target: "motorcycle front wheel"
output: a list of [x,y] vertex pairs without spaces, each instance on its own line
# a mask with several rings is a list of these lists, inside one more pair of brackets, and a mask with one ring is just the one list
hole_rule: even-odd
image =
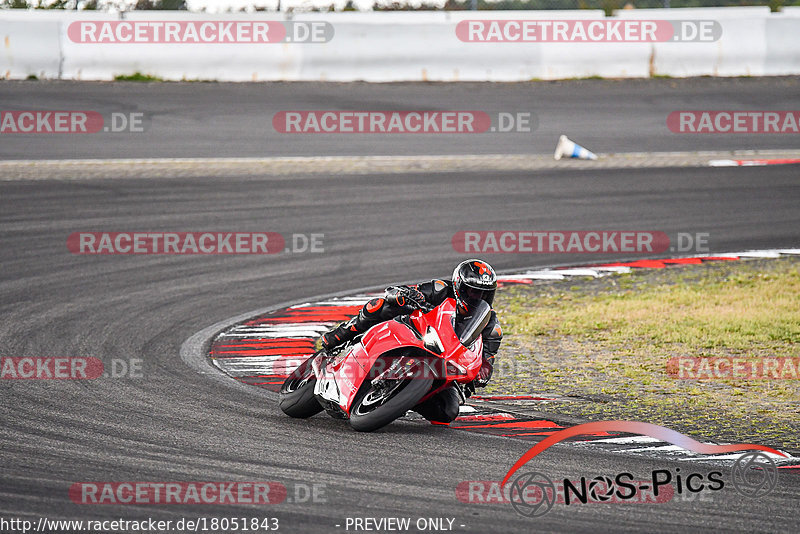
[[429,391],[433,382],[433,378],[407,378],[399,380],[388,380],[378,386],[372,384],[365,394],[361,396],[351,408],[350,413],[350,423],[353,429],[364,432],[376,430],[390,423],[403,415],[417,404],[422,397]]

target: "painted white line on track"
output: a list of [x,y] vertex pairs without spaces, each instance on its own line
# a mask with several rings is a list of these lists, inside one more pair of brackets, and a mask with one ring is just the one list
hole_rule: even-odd
[[499,276],[498,279],[502,281],[504,278],[512,280],[519,279],[528,279],[557,280],[562,280],[566,277],[562,275],[550,270],[546,271],[542,271],[534,272],[523,273],[525,274]]
[[[740,459],[741,455],[750,451],[740,451],[732,454],[710,455],[701,455],[685,458],[678,458],[677,461],[706,461],[729,460],[735,460]],[[778,463],[792,461],[796,460],[796,458],[786,453],[788,456],[784,457],[767,451],[757,451],[753,448],[751,452],[759,452],[766,455]]]
[[[315,306],[348,306],[361,305],[365,304],[375,297],[368,297],[362,298],[343,300],[329,301],[324,301],[311,303],[307,303],[291,307],[291,309]],[[379,294],[378,296],[383,294]]]
[[727,257],[734,258],[738,257],[749,258],[778,258],[781,254],[780,250],[776,249],[770,249],[768,250],[754,250],[737,252],[716,254],[715,257]]
[[220,338],[248,338],[253,337],[276,338],[280,338],[284,337],[289,338],[303,338],[316,337],[329,330],[331,322],[326,325],[320,325],[320,327],[315,329],[282,331],[239,333],[225,333],[220,335]]
[[597,269],[591,268],[569,268],[567,269],[557,269],[555,272],[565,276],[586,276],[597,277],[601,276]]
[[606,272],[620,274],[628,274],[632,271],[632,267],[622,266],[599,266],[597,267],[593,267],[594,270],[602,272]]
[[625,449],[617,452],[634,453],[643,452],[647,453],[652,452],[675,452],[689,454],[695,454],[690,451],[684,448],[677,445],[665,445],[663,446],[643,447],[641,448]]
[[[218,360],[224,360],[224,365],[238,368],[247,367],[254,367],[258,364],[271,364],[278,360],[286,358],[285,356],[280,355],[242,356],[240,355],[227,357],[216,355],[212,356]],[[303,355],[298,355],[299,359]]]
[[665,443],[661,440],[647,436],[629,436],[631,437],[610,438],[593,440],[590,442],[582,443],[586,445],[593,444],[626,444],[649,443]]
[[272,325],[254,325],[233,329],[230,334],[258,334],[281,333],[312,332],[323,328],[327,329],[326,323],[318,322],[320,323],[291,323]]

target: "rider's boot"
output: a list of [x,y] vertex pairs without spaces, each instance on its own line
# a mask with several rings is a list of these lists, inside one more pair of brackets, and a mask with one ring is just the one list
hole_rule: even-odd
[[463,402],[462,397],[459,393],[457,386],[452,385],[440,392],[423,403],[413,408],[413,411],[415,411],[430,421],[437,423],[449,423],[456,419],[459,413],[460,406]]
[[361,333],[357,325],[357,316],[348,321],[340,324],[336,327],[321,336],[323,348],[330,353],[338,347],[355,338],[360,333]]

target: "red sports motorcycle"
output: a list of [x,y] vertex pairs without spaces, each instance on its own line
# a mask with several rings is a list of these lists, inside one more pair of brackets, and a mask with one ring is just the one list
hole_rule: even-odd
[[290,417],[307,418],[325,410],[334,418],[349,419],[352,428],[359,431],[372,431],[385,426],[454,383],[463,397],[461,386],[476,379],[482,363],[483,344],[481,334],[490,319],[491,307],[483,300],[470,317],[456,322],[456,301],[450,297],[437,307],[420,309],[376,325],[332,355],[320,352],[310,357],[288,376],[280,390],[280,409]]

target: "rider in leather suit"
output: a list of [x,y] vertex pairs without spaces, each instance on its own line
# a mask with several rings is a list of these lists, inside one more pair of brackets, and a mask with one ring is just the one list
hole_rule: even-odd
[[[492,305],[497,284],[496,274],[489,264],[480,260],[472,259],[460,263],[453,272],[452,282],[437,279],[411,286],[390,287],[386,289],[384,297],[372,299],[362,308],[357,316],[322,335],[322,347],[330,352],[376,325],[400,315],[408,314],[425,305],[436,307],[449,297],[456,299],[458,320],[469,317],[478,301],[483,300]],[[493,310],[490,319],[482,333],[483,341],[483,362],[478,378],[466,386],[467,394],[474,392],[475,387],[486,387],[492,375],[494,359],[501,343],[502,332]],[[431,421],[449,423],[458,416],[461,396],[455,386],[451,386],[414,409]]]

